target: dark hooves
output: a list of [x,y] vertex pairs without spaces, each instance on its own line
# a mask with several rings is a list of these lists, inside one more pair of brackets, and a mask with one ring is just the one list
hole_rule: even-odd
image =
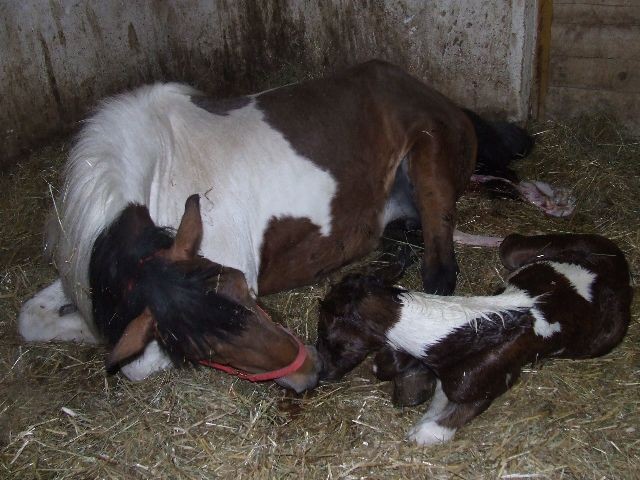
[[434,374],[428,369],[416,369],[395,377],[393,381],[393,391],[392,400],[395,407],[407,407],[416,406],[425,402],[431,398],[435,390],[436,378]]
[[428,267],[423,262],[422,273],[423,288],[426,293],[441,295],[450,295],[454,292],[456,285],[458,270],[457,263],[455,261],[435,267]]

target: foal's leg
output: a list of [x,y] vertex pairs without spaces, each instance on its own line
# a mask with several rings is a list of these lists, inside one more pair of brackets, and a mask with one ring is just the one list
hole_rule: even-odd
[[502,344],[490,345],[483,351],[467,356],[456,356],[456,352],[452,350],[450,360],[452,364],[447,367],[437,368],[439,378],[432,402],[426,414],[409,433],[409,438],[423,445],[442,443],[452,438],[457,430],[488,408],[493,401],[512,387],[519,378],[522,364],[527,360],[531,342],[531,338],[525,333],[511,332],[512,339],[506,335]]
[[393,380],[393,405],[398,406],[414,406],[425,402],[433,395],[436,379],[432,371],[420,360],[405,352],[395,349],[389,345],[385,345],[375,356],[373,365],[374,373],[378,379],[386,381]]
[[466,152],[464,146],[451,145],[446,139],[446,133],[435,132],[431,135],[423,134],[415,143],[409,155],[409,176],[415,189],[416,203],[419,211],[425,248],[422,265],[422,278],[424,290],[428,293],[434,293],[446,295],[454,292],[458,270],[453,247],[453,236],[456,214],[456,201],[469,178],[473,167],[472,151]]
[[444,392],[440,381],[438,379],[435,392],[428,410],[422,418],[408,433],[408,438],[423,446],[444,443],[452,439],[457,430],[488,408],[493,399],[484,399],[479,401],[461,404],[450,401]]

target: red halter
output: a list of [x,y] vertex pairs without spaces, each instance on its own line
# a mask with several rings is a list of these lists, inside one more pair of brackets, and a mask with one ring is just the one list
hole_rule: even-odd
[[200,364],[223,371],[229,374],[251,382],[258,382],[272,380],[284,377],[294,373],[301,368],[307,356],[307,350],[299,339],[283,326],[276,324],[294,339],[298,347],[298,353],[294,360],[288,365],[282,368],[272,371],[255,374],[242,371],[228,365],[222,364],[208,360],[200,360]]

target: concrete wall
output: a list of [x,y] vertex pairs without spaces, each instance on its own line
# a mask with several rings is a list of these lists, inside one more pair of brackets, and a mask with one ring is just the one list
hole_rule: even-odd
[[101,97],[153,80],[183,80],[218,96],[252,91],[301,78],[321,75],[371,57],[385,58],[403,66],[466,106],[520,120],[527,116],[531,87],[537,0],[238,0],[165,0],[129,2],[122,0],[0,0],[0,165],[8,165],[12,157],[49,136],[71,130]]

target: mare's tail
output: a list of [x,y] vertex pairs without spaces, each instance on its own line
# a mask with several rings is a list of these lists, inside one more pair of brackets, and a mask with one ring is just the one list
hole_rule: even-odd
[[471,110],[463,109],[473,123],[478,142],[478,149],[475,174],[505,178],[517,183],[518,179],[516,173],[509,167],[510,161],[528,156],[534,145],[534,139],[526,131],[513,123],[497,121],[496,122],[485,120]]

